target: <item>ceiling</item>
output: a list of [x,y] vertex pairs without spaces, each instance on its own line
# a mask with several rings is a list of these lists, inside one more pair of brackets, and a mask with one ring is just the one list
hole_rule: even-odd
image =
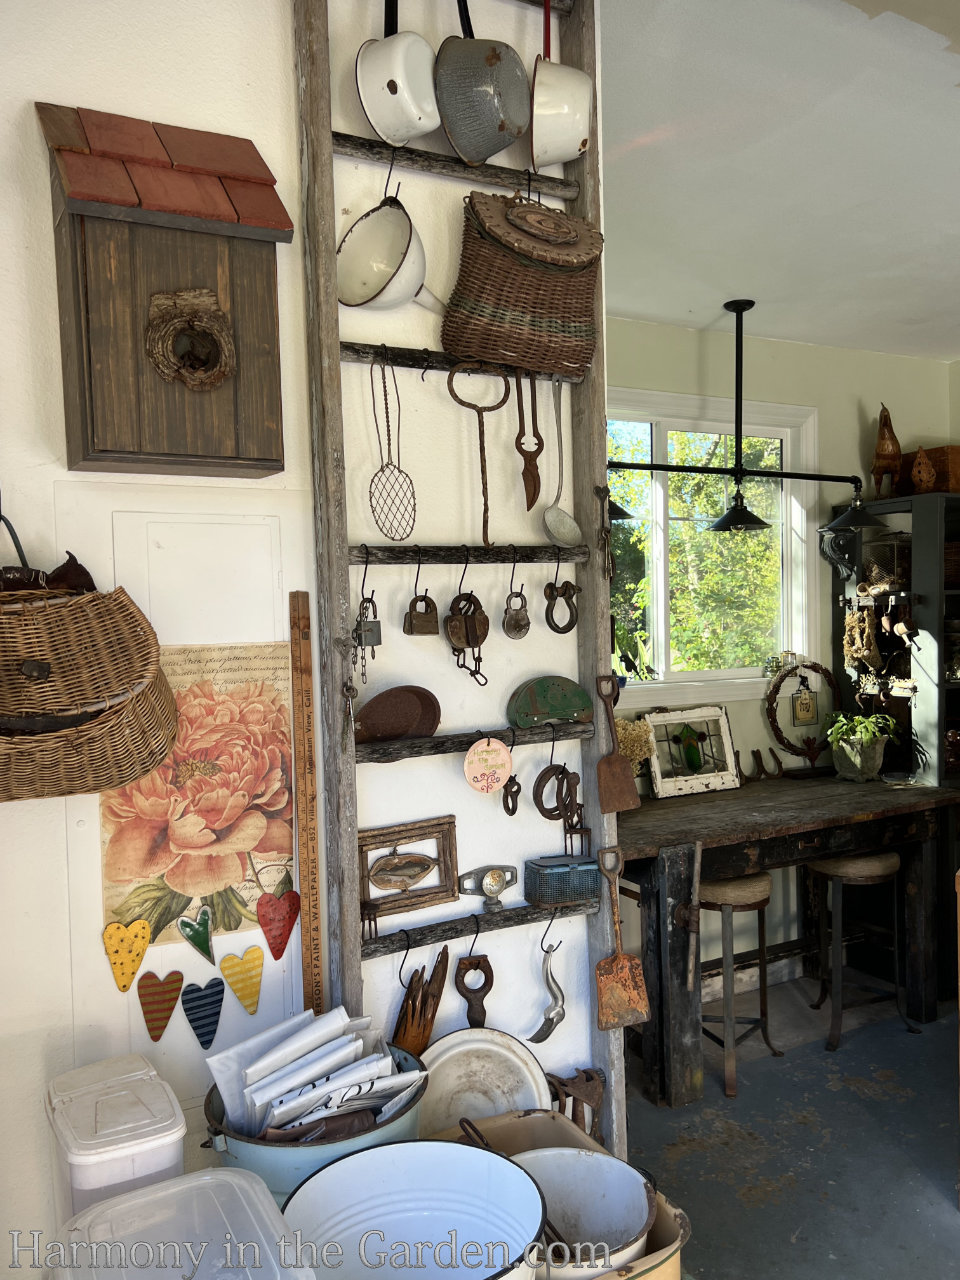
[[733,329],[722,304],[727,298],[752,297],[758,305],[745,319],[746,334],[756,336],[949,360],[960,359],[960,0],[597,0],[601,34],[607,311],[612,315],[688,327]]

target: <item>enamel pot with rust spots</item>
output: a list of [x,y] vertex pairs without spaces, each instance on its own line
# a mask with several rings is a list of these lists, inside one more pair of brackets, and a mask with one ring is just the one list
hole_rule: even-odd
[[355,72],[358,95],[369,123],[382,140],[393,146],[404,146],[412,139],[438,129],[441,123],[434,82],[435,53],[430,44],[418,33],[407,31],[398,32],[398,0],[384,0],[384,39],[366,41],[358,50]]
[[537,56],[533,80],[530,135],[533,170],[538,171],[548,165],[574,160],[588,148],[590,138],[593,97],[593,82],[589,75],[580,69],[550,61],[550,0],[544,0],[543,56]]

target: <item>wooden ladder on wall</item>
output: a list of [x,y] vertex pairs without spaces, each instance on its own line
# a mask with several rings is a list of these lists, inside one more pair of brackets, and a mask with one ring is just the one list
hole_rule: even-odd
[[[343,684],[349,679],[349,637],[352,623],[349,586],[336,265],[336,222],[333,194],[333,160],[327,0],[294,0],[295,39],[300,103],[301,168],[309,394],[317,568],[319,691],[324,801],[322,823],[327,866],[329,994],[331,1003],[343,1003],[353,1015],[362,1012],[361,935],[354,744],[342,745]],[[571,386],[574,462],[573,514],[591,543],[591,559],[579,573],[578,663],[581,683],[592,692],[597,674],[609,671],[609,591],[597,538],[600,510],[595,488],[606,484],[606,432],[602,273],[596,296],[597,352],[582,383]],[[625,1083],[622,1031],[599,1032],[593,1019],[592,1064],[603,1069],[607,1080],[601,1124],[610,1151],[623,1158],[626,1154]],[[595,0],[560,1],[554,11],[570,10],[561,20],[560,61],[582,68],[597,82]],[[599,226],[601,217],[598,143],[565,168],[565,175],[579,182],[579,196],[567,208]],[[613,951],[612,925],[606,909],[587,917],[588,947],[583,962],[591,976],[596,962]],[[585,819],[599,848],[616,842],[616,817],[600,813],[595,786],[585,787]],[[612,748],[601,722],[594,737],[582,743],[583,777],[593,779],[597,760]],[[541,0],[514,0],[537,5]]]

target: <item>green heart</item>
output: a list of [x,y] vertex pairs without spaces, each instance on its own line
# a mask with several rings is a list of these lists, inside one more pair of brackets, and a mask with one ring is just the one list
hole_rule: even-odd
[[216,964],[213,954],[211,934],[211,914],[208,906],[202,905],[198,912],[196,921],[184,915],[177,920],[177,927],[183,938],[212,964]]

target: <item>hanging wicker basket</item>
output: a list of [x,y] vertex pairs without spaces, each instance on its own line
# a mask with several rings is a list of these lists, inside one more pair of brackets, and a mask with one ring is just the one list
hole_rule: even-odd
[[596,342],[596,284],[604,238],[584,220],[521,198],[490,195],[474,190],[466,199],[460,266],[457,282],[446,307],[441,333],[442,349],[463,359],[498,363],[566,377],[581,377],[593,359]]
[[175,737],[177,712],[173,694],[160,668],[158,640],[148,621],[122,587],[108,593],[65,594],[57,589],[3,590],[0,594],[0,801],[96,792],[117,787],[149,773],[168,755]]

